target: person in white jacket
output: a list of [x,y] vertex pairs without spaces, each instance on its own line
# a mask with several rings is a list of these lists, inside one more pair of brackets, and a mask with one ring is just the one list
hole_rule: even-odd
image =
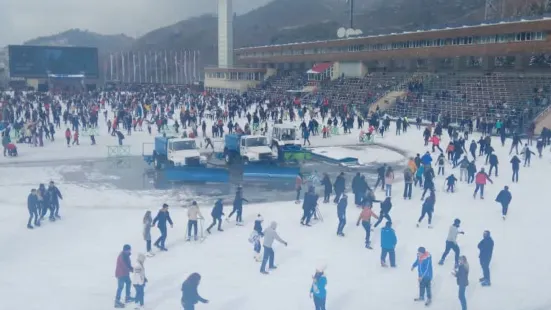
[[137,261],[134,266],[134,270],[132,282],[136,292],[135,297],[135,301],[136,305],[135,309],[143,309],[144,303],[144,293],[145,285],[147,282],[147,277],[146,279],[144,264],[146,257],[143,253],[139,253],[137,257]]
[[193,228],[194,234],[194,240],[198,240],[197,231],[198,233],[198,228],[197,224],[199,219],[203,219],[203,217],[199,209],[196,201],[193,201],[191,206],[188,209],[188,224],[187,226],[188,230],[188,234],[187,241],[190,241],[192,228]]

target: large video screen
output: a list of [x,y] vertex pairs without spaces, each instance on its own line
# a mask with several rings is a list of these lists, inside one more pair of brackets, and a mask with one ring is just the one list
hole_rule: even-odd
[[38,46],[8,46],[10,77],[39,78],[46,78],[48,74],[65,75],[72,75],[83,74],[88,78],[99,78],[98,59],[98,52],[97,48],[81,47],[60,47]]

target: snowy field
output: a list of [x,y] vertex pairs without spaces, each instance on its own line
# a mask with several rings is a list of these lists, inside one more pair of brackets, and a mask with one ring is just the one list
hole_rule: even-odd
[[[146,309],[165,310],[179,309],[181,283],[191,272],[199,272],[203,278],[198,292],[211,303],[197,305],[197,310],[290,310],[315,309],[308,296],[312,276],[317,266],[325,265],[328,282],[327,310],[355,310],[370,309],[385,310],[420,309],[425,307],[412,301],[418,294],[416,271],[410,271],[418,246],[424,246],[433,255],[434,271],[432,309],[460,310],[455,279],[452,275],[453,252],[442,267],[436,264],[443,252],[448,229],[455,218],[460,218],[465,235],[458,237],[459,245],[471,264],[467,292],[468,309],[485,310],[551,310],[551,271],[548,267],[548,253],[541,248],[551,237],[548,221],[551,211],[544,201],[551,166],[549,149],[542,159],[534,158],[530,168],[520,168],[520,183],[512,185],[508,152],[509,142],[503,148],[493,139],[500,162],[500,176],[486,187],[486,200],[472,200],[473,186],[460,183],[455,194],[442,193],[444,177],[435,178],[437,193],[433,229],[414,226],[421,211],[420,190],[415,187],[412,201],[402,201],[403,182],[395,183],[393,190],[393,207],[391,214],[398,239],[396,269],[380,268],[380,228],[371,233],[373,250],[364,249],[364,229],[354,226],[360,211],[349,202],[344,239],[336,236],[337,217],[334,203],[319,205],[325,220],[309,228],[299,225],[302,207],[291,202],[250,205],[244,207],[245,227],[224,223],[225,233],[215,232],[202,243],[184,243],[187,213],[173,197],[166,197],[154,191],[134,192],[108,188],[91,188],[64,182],[59,171],[79,168],[69,165],[54,167],[0,167],[0,246],[4,250],[0,258],[0,292],[3,310],[95,310],[112,308],[116,288],[115,261],[124,243],[132,244],[134,257],[145,250],[141,221],[146,209],[155,212],[163,202],[168,201],[175,226],[168,231],[167,251],[145,261],[145,269],[149,282],[145,290]],[[31,188],[54,179],[64,196],[61,205],[62,221],[53,223],[45,221],[43,226],[32,231],[25,228],[27,218],[26,197]],[[275,244],[275,262],[280,268],[266,276],[259,273],[259,263],[254,262],[252,248],[248,241],[254,219],[259,212],[264,216],[264,227],[277,220],[279,234],[289,245]],[[98,137],[98,146],[87,146],[84,137],[80,147],[72,147],[67,155],[61,155],[67,148],[58,141],[41,149],[24,152],[18,160],[39,160],[52,158],[105,157],[105,144],[115,144],[109,135]],[[477,283],[481,276],[477,246],[485,229],[491,231],[495,244],[492,266],[492,287],[484,288]],[[420,132],[414,129],[399,137],[391,133],[376,142],[416,154],[426,151]],[[507,220],[502,220],[499,205],[493,201],[504,185],[509,185],[513,196]],[[317,136],[310,139],[317,147],[355,144],[357,133],[323,140]],[[134,152],[150,139],[145,132],[127,138]],[[370,155],[361,161],[391,162],[389,154]],[[202,211],[209,223],[211,206],[203,206]],[[359,156],[356,151],[331,156]],[[224,213],[229,214],[231,207],[227,202]],[[153,239],[158,238],[158,230],[153,228]],[[347,189],[353,175],[347,174]],[[379,188],[377,198],[384,197]]]

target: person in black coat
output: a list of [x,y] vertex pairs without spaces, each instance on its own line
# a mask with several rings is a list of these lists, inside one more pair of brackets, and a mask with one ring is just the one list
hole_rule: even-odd
[[381,209],[379,217],[377,221],[374,225],[374,227],[377,227],[382,221],[384,217],[388,222],[392,222],[391,218],[389,214],[390,211],[392,207],[391,199],[390,197],[386,197],[386,199],[382,202],[380,204]]
[[200,274],[196,273],[192,273],[183,283],[181,289],[182,293],[181,302],[184,310],[195,310],[195,306],[198,302],[205,303],[209,303],[209,300],[205,299],[199,295],[198,290],[198,285],[200,284],[201,278]]
[[169,211],[168,210],[169,206],[165,203],[159,211],[155,218],[153,220],[152,226],[155,226],[157,223],[157,226],[160,231],[161,235],[154,244],[158,248],[163,251],[167,251],[165,244],[167,236],[167,221],[170,225],[172,229],[173,223],[170,217]]
[[466,256],[460,256],[458,267],[454,273],[457,280],[457,284],[459,289],[458,295],[462,309],[463,310],[467,310],[467,304],[465,294],[466,288],[469,284],[468,279],[469,267]]
[[518,180],[519,174],[518,174],[520,166],[520,159],[515,155],[510,161],[512,168],[513,173],[512,176],[512,182],[514,182],[518,183]]
[[328,203],[330,199],[330,196],[332,192],[332,184],[328,174],[326,173],[325,172],[323,178],[321,182],[324,187],[324,198],[323,202],[326,203]]
[[498,165],[499,163],[497,155],[496,155],[492,153],[489,158],[489,161],[490,167],[488,175],[491,176],[492,172],[492,171],[495,167],[495,175],[497,178],[498,174]]
[[211,234],[211,230],[216,224],[218,221],[218,231],[224,231],[221,229],[222,219],[223,214],[224,216],[223,209],[223,201],[222,199],[218,199],[215,204],[211,212],[211,217],[212,215],[213,220],[212,224],[206,229],[207,233]]
[[62,195],[60,191],[55,185],[53,181],[50,181],[47,191],[48,191],[48,196],[50,205],[53,211],[52,211],[55,218],[60,219],[59,212],[60,207],[59,200],[59,199],[63,199]]
[[377,169],[378,178],[374,187],[374,189],[375,191],[381,181],[382,186],[381,189],[384,190],[385,188],[385,174],[387,169],[387,165],[385,164]]
[[236,213],[236,224],[238,225],[242,225],[242,217],[243,201],[248,202],[248,200],[244,198],[243,197],[242,187],[240,184],[237,189],[233,203],[233,209],[226,219],[228,221],[229,221],[233,214]]
[[454,190],[455,184],[457,181],[456,176],[455,178],[454,174],[452,174],[446,178],[447,186],[446,192],[449,192],[454,193]]
[[491,286],[490,271],[489,267],[493,252],[494,245],[494,241],[491,237],[490,231],[484,231],[483,238],[478,244],[479,254],[479,258],[481,266],[483,273],[483,277],[479,279],[480,283],[484,286]]
[[340,200],[342,194],[344,193],[345,189],[345,183],[344,172],[341,172],[336,179],[334,184],[334,188],[336,196],[335,195],[334,203],[338,203]]
[[343,232],[343,230],[346,224],[346,216],[347,200],[347,196],[345,193],[337,205],[337,214],[339,222],[337,230],[337,235],[340,236],[344,237],[345,236]]
[[38,211],[38,199],[36,189],[32,189],[30,194],[28,196],[27,202],[29,214],[29,217],[27,227],[29,229],[33,229],[32,223],[34,217],[34,225],[38,227],[39,226],[40,226]]
[[316,210],[317,200],[318,199],[316,196],[313,185],[312,187],[311,185],[306,193],[305,193],[303,201],[303,215],[301,219],[301,225],[310,226],[310,221]]
[[420,224],[423,219],[424,219],[425,215],[428,215],[428,227],[432,229],[431,223],[432,219],[432,215],[434,211],[435,201],[435,194],[434,190],[431,190],[428,198],[423,202],[422,207],[422,212],[420,217],[418,220],[417,226],[418,228]]
[[500,203],[502,206],[502,216],[505,221],[506,217],[508,210],[509,205],[512,199],[512,196],[509,190],[509,186],[505,186],[503,190],[502,189],[496,198],[495,201]]

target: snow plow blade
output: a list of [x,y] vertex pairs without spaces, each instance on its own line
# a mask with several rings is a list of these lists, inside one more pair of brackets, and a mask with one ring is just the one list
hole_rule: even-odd
[[300,171],[300,167],[281,167],[273,165],[245,165],[243,171],[243,178],[258,178],[287,179],[292,179],[296,177]]
[[170,182],[203,182],[224,183],[229,182],[229,173],[226,169],[220,168],[194,167],[171,167],[167,168],[163,171],[165,179]]

